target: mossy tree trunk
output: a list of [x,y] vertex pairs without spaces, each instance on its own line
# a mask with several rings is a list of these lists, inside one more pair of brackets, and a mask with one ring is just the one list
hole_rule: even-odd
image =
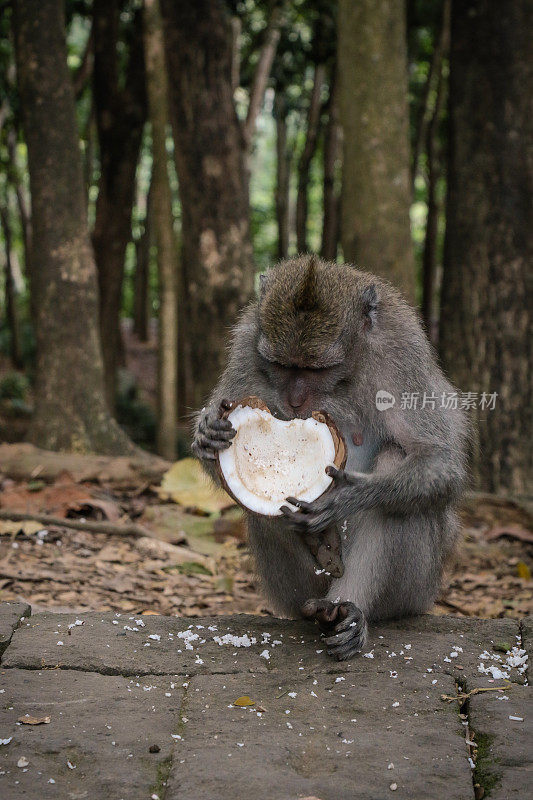
[[415,300],[415,266],[411,239],[409,211],[411,199],[405,2],[400,0],[340,0],[338,19],[338,70],[340,119],[344,132],[344,159],[341,213],[341,237],[345,259],[380,275],[399,287],[410,300]]
[[116,454],[132,452],[134,447],[109,414],[104,395],[103,368],[98,331],[97,275],[87,227],[84,188],[72,83],[68,72],[62,0],[19,0],[14,5],[14,25],[18,81],[28,154],[32,208],[32,291],[35,295],[37,356],[35,398],[35,410],[29,436],[34,443],[47,449]]
[[[476,484],[485,491],[530,492],[532,471],[531,382],[531,311],[533,307],[531,268],[533,261],[533,219],[531,199],[533,152],[533,117],[530,106],[533,95],[533,63],[530,50],[533,37],[533,7],[529,0],[509,0],[505,3],[493,3],[488,0],[465,0],[452,3],[450,67],[450,156],[448,172],[447,219],[441,308],[440,345],[443,362],[452,379],[464,391],[476,392],[474,462]],[[481,393],[498,393],[494,410],[482,409]]]

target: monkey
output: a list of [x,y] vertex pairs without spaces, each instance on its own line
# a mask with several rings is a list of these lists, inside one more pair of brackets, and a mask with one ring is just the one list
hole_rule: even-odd
[[[228,403],[252,394],[259,396],[279,419],[306,418],[316,409],[327,412],[341,431],[349,451],[344,470],[327,467],[333,485],[319,499],[308,503],[291,496],[275,518],[247,513],[249,544],[262,587],[274,612],[285,617],[315,620],[325,638],[328,653],[340,660],[349,659],[365,647],[370,623],[427,612],[439,591],[444,566],[457,541],[459,529],[456,508],[466,481],[467,423],[456,392],[441,371],[417,315],[393,285],[352,265],[323,262],[316,256],[306,255],[283,261],[261,277],[259,295],[244,311],[233,331],[227,366],[208,402],[197,418],[192,450],[215,478],[215,454],[230,446],[236,430],[219,413]],[[317,569],[313,554],[322,533],[325,543],[341,541],[343,569],[338,576]]]

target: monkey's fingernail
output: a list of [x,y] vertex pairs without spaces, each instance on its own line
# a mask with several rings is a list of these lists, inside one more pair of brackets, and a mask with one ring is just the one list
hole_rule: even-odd
[[338,471],[335,467],[331,466],[327,466],[325,469],[326,474],[331,477],[335,477],[338,473]]
[[287,497],[285,501],[293,505],[299,506],[299,502],[296,498],[292,497]]
[[220,403],[220,407],[226,410],[230,409],[232,406],[232,402],[226,399],[222,399]]

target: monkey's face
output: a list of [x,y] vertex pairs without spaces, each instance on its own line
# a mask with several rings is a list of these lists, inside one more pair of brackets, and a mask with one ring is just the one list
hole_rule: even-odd
[[296,417],[307,418],[315,411],[323,407],[324,400],[333,393],[344,377],[343,363],[320,367],[304,367],[267,360],[261,356],[261,370],[267,381],[269,388],[275,395],[279,412],[288,419]]

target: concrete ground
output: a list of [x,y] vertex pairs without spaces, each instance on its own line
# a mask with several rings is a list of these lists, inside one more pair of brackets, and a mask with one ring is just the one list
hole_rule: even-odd
[[531,796],[533,705],[527,681],[527,649],[533,637],[533,622],[424,616],[374,628],[364,653],[346,664],[330,660],[315,629],[308,624],[242,615],[197,619],[93,613],[73,614],[41,613],[31,616],[28,605],[0,604],[0,797],[4,800],[63,798],[70,800],[164,800],[303,800],[378,800],[389,797],[452,800],[525,798]]

